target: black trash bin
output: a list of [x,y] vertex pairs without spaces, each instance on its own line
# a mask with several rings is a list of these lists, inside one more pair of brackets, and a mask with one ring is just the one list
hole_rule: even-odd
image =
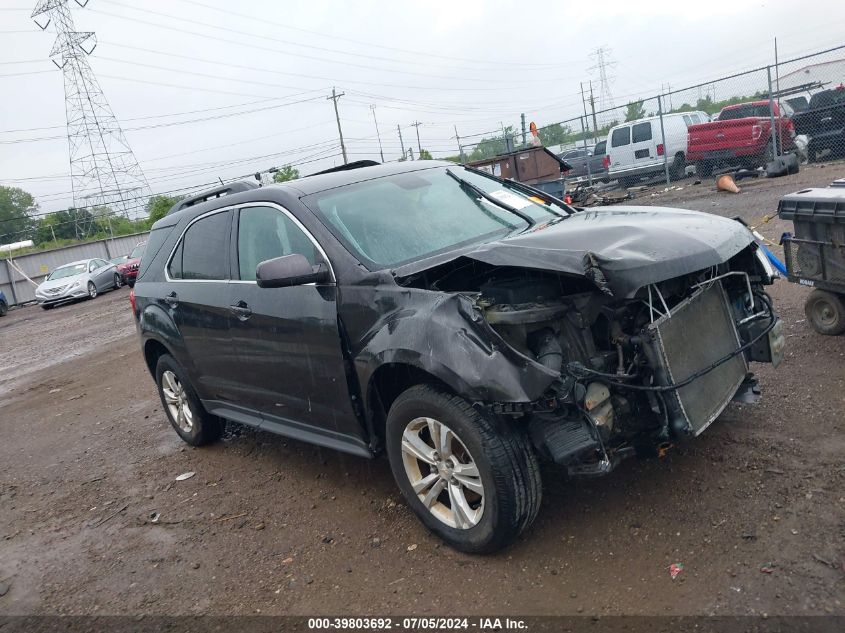
[[832,186],[827,188],[810,188],[786,195],[779,201],[778,214],[781,219],[790,220],[794,223],[794,235],[784,237],[783,243],[789,281],[815,288],[804,303],[808,321],[821,334],[835,335],[845,333],[845,186]]

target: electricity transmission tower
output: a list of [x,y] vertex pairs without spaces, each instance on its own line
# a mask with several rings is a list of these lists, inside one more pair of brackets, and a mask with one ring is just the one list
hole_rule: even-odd
[[[31,17],[43,31],[53,22],[57,37],[50,53],[51,60],[63,71],[68,143],[74,206],[78,208],[103,209],[134,219],[145,214],[144,206],[150,196],[149,185],[103,93],[87,59],[97,45],[95,33],[76,31],[69,6],[70,0],[38,0]],[[80,7],[84,7],[89,0],[74,0]]]
[[608,71],[613,69],[617,64],[610,60],[611,52],[611,48],[604,46],[596,48],[589,57],[595,61],[594,65],[589,68],[589,71],[598,71],[600,85],[599,90],[599,109],[603,111],[614,108],[615,106],[610,88],[610,82],[612,79]]

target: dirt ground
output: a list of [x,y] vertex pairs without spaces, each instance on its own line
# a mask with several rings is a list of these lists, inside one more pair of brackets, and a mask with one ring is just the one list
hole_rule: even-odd
[[[845,614],[845,337],[825,338],[810,331],[802,311],[807,289],[780,280],[771,291],[785,324],[789,348],[781,368],[757,367],[765,395],[759,406],[732,405],[702,437],[658,461],[629,461],[601,480],[565,482],[558,470],[546,467],[543,505],[537,522],[516,544],[498,555],[479,557],[456,553],[428,534],[401,501],[385,460],[365,461],[260,432],[237,429],[219,444],[198,450],[184,445],[167,423],[139,350],[125,289],[47,312],[35,307],[12,310],[0,326],[0,614],[492,614]],[[681,182],[682,190],[641,192],[634,203],[676,206],[743,218],[753,224],[774,211],[780,195],[845,176],[843,163],[804,168],[798,176],[743,183],[742,195],[717,194],[709,183]],[[775,219],[759,229],[774,242],[790,226]],[[680,562],[684,569],[673,582],[667,569]],[[176,476],[189,470],[197,475],[177,483]]]

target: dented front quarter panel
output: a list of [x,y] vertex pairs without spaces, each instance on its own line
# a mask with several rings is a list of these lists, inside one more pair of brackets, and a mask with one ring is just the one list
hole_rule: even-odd
[[364,285],[346,286],[341,289],[341,317],[349,342],[351,355],[362,392],[366,395],[374,373],[382,365],[395,363],[409,365],[435,376],[464,398],[477,402],[530,402],[538,400],[559,375],[508,346],[485,320],[470,298],[462,294],[440,292],[397,286],[391,281],[371,286]]

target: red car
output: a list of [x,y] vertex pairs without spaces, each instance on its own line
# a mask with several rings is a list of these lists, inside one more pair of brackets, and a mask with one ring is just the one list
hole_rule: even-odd
[[146,247],[147,242],[141,242],[134,247],[131,253],[127,256],[127,260],[117,266],[117,270],[122,277],[124,282],[131,287],[133,287],[137,276],[141,260]]
[[[771,159],[771,118],[768,101],[757,101],[749,103],[745,103],[727,106],[721,111],[717,120],[711,122],[688,126],[688,151],[686,159],[689,163],[694,163],[698,176],[709,176],[716,166],[728,164],[739,164],[746,167],[753,168],[763,165]],[[793,149],[795,132],[792,121],[776,102],[774,108],[774,121],[785,151]]]

